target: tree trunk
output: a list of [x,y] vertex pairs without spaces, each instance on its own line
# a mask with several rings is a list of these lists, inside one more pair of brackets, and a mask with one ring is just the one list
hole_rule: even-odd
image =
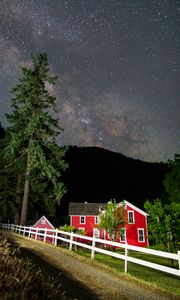
[[21,214],[20,225],[24,226],[25,224],[26,226],[27,218],[28,207],[29,191],[29,184],[30,168],[30,156],[28,155],[27,161],[27,165],[25,178],[24,191],[23,201],[22,205]]
[[15,225],[19,225],[20,217],[20,216],[19,212],[17,208],[15,208],[14,217],[14,223]]

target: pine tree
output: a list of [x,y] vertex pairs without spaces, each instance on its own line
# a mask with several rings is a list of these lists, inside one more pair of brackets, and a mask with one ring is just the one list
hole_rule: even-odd
[[[17,162],[14,158],[14,156],[8,151],[9,149],[10,136],[9,131],[10,130],[6,129],[4,136],[0,141],[0,158],[1,156],[0,163],[0,214],[4,221],[5,220],[9,220],[11,223],[13,220],[16,225],[18,223],[14,221],[12,216],[16,215],[17,216],[19,208],[20,202],[19,195],[18,172],[20,172]],[[12,164],[12,160],[13,160],[17,163]]]
[[9,164],[20,167],[19,168],[21,174],[23,171],[24,183],[24,192],[22,204],[20,224],[25,226],[27,218],[30,187],[36,182],[35,178],[39,178],[41,182],[43,178],[46,178],[52,183],[53,187],[51,198],[59,202],[66,190],[63,183],[60,181],[61,171],[64,171],[68,167],[64,160],[65,149],[60,149],[57,143],[57,136],[64,130],[58,125],[58,121],[54,116],[56,111],[55,104],[56,99],[53,95],[49,94],[47,86],[55,84],[57,77],[49,76],[49,71],[47,55],[44,53],[32,57],[33,66],[28,68],[22,68],[22,78],[20,78],[19,83],[13,88],[12,92],[14,96],[11,101],[11,106],[13,110],[12,114],[7,115],[7,119],[10,125],[9,129],[10,137],[9,142],[5,150],[8,155]]

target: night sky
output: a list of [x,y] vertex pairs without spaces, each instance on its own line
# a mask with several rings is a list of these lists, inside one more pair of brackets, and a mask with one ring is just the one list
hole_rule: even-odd
[[51,73],[60,76],[55,86],[49,89],[57,96],[58,117],[61,125],[64,129],[63,135],[59,136],[59,143],[63,145],[96,146],[119,152],[131,157],[149,161],[166,161],[179,152],[180,144],[180,48],[180,0],[171,0],[48,0],[0,0],[0,120],[3,126],[7,126],[5,113],[10,111],[10,100],[12,96],[9,92],[21,74],[20,65],[28,65],[32,54],[47,51]]

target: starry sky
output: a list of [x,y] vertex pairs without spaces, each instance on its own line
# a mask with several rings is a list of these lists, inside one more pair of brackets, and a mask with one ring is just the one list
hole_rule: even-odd
[[56,85],[48,88],[56,96],[59,121],[65,132],[59,136],[59,145],[95,146],[101,147],[133,157],[147,161],[166,161],[173,158],[175,153],[179,153],[180,143],[180,22],[180,0],[170,0],[37,0],[0,0],[0,120],[3,126],[8,126],[4,113],[11,112],[10,101],[12,96],[9,92],[16,83],[21,74],[20,66],[28,65],[32,54],[47,52],[51,73],[59,76]]

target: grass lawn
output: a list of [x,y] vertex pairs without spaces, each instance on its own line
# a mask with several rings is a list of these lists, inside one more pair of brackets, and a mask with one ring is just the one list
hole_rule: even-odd
[[[142,266],[129,262],[128,263],[128,275],[132,276],[139,280],[152,285],[163,289],[173,294],[180,296],[180,278],[176,276],[163,272],[157,270]],[[124,260],[119,259],[106,255],[99,253],[95,253],[95,261],[111,269],[113,272],[124,273]],[[170,266],[170,263],[168,259],[160,257],[157,257],[153,255],[145,254],[132,251],[129,251],[129,255],[140,259],[167,266]],[[91,252],[87,250],[79,247],[76,253],[90,259]],[[178,263],[177,261],[173,268],[178,268]],[[119,253],[123,254],[124,250],[119,251]]]

